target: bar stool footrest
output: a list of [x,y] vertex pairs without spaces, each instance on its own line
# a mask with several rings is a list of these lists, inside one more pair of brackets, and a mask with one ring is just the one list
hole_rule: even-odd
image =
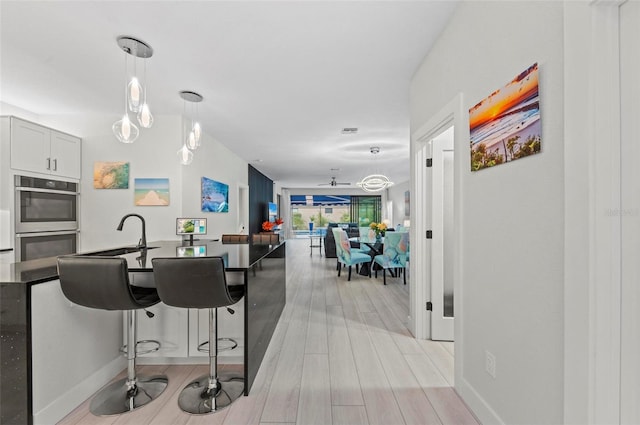
[[[142,355],[158,351],[161,346],[160,342],[156,340],[141,340],[136,343],[136,355]],[[127,353],[127,345],[120,346],[120,352],[126,355]],[[147,348],[148,349],[139,350],[138,345],[151,344],[151,347]]]
[[[236,340],[231,338],[218,338],[218,352],[227,351],[237,348],[238,344]],[[209,346],[209,341],[206,341],[198,345],[198,352],[209,353],[209,349],[205,347]],[[220,347],[220,341],[224,341],[230,344],[228,346]]]

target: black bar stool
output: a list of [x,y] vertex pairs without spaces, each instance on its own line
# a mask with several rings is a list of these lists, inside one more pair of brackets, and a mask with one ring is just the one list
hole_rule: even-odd
[[244,393],[244,378],[240,376],[219,376],[217,370],[217,308],[232,306],[244,296],[244,285],[227,285],[223,259],[219,257],[193,257],[191,258],[152,258],[153,269],[156,287],[161,300],[167,305],[186,308],[209,309],[209,374],[194,380],[183,389],[179,397],[178,404],[183,411],[194,414],[204,414],[214,412],[229,405]]
[[136,339],[136,309],[142,309],[155,305],[160,301],[157,291],[153,288],[143,288],[130,285],[126,260],[114,257],[76,256],[58,257],[58,273],[63,293],[72,302],[86,307],[107,310],[127,310],[127,345],[126,354],[128,362],[128,370],[127,377],[112,383],[97,393],[91,401],[90,410],[93,414],[99,416],[114,415],[128,412],[145,405],[159,396],[167,388],[168,380],[165,375],[157,375],[148,377],[136,375],[135,365],[137,340]]

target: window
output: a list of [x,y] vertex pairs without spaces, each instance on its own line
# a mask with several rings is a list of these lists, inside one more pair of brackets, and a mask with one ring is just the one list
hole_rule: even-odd
[[351,202],[350,213],[352,221],[357,222],[359,227],[366,227],[372,222],[379,222],[381,217],[381,196],[351,196]]

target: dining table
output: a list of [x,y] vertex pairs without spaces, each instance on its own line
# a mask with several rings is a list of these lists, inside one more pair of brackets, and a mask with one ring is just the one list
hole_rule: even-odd
[[372,266],[376,267],[373,261],[376,255],[381,255],[383,251],[384,237],[382,236],[379,238],[371,238],[365,236],[355,237],[349,238],[349,241],[354,243],[360,246],[364,244],[371,249],[367,254],[371,256],[371,262],[367,263],[363,263],[360,267],[358,274],[364,276],[370,276],[370,270],[373,271]]

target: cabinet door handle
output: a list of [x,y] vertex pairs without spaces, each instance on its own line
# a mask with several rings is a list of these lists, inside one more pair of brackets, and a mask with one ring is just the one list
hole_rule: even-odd
[[53,162],[54,166],[53,167],[53,171],[57,171],[57,159],[54,159]]
[[51,169],[51,158],[47,158],[47,165],[46,169],[49,170]]

